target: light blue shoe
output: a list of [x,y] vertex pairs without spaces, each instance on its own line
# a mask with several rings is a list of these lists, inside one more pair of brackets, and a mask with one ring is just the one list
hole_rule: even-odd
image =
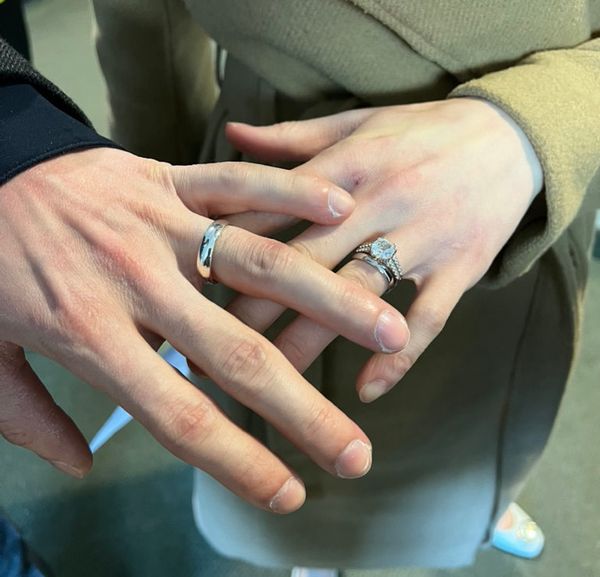
[[513,521],[510,528],[503,530],[496,528],[492,534],[491,545],[504,552],[520,557],[530,559],[538,557],[543,550],[545,541],[544,534],[540,528],[531,518],[528,514],[515,503],[511,503],[509,510],[511,511]]
[[304,567],[294,567],[292,570],[291,577],[339,577],[339,571],[336,569],[310,568]]

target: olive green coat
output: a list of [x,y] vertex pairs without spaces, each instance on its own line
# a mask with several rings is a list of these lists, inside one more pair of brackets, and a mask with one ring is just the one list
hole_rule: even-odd
[[[467,0],[400,2],[389,0],[189,0],[186,5],[180,0],[94,0],[99,57],[107,80],[113,116],[113,137],[135,153],[175,162],[241,159],[223,137],[224,122],[232,119],[261,124],[321,115],[352,107],[397,104],[469,95],[484,97],[506,110],[526,132],[543,166],[545,187],[483,281],[463,297],[443,332],[398,387],[382,401],[366,406],[358,401],[353,385],[355,374],[369,354],[342,340],[336,341],[307,372],[308,378],[357,422],[374,442],[374,466],[365,478],[348,482],[324,473],[265,422],[206,382],[202,384],[240,425],[251,431],[299,472],[307,485],[308,501],[298,513],[282,518],[250,507],[203,473],[196,473],[194,513],[203,535],[222,553],[262,565],[293,566],[382,567],[408,565],[445,567],[470,564],[479,546],[487,542],[490,527],[518,493],[547,440],[575,355],[593,214],[600,188],[600,37],[600,1],[521,0],[471,2]],[[223,85],[217,104],[211,36],[229,52]],[[388,297],[403,311],[411,301],[411,286],[401,286]]]

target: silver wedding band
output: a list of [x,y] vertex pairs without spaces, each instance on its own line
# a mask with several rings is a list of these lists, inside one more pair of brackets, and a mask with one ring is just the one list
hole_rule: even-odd
[[387,285],[386,292],[392,290],[403,277],[404,273],[402,268],[396,257],[397,246],[381,236],[374,241],[362,244],[356,248],[352,256],[353,259],[361,260],[374,268],[385,278]]
[[201,278],[206,282],[212,284],[216,283],[212,276],[212,264],[216,243],[219,237],[229,222],[221,219],[213,221],[204,233],[203,237],[199,246],[197,257],[197,270]]

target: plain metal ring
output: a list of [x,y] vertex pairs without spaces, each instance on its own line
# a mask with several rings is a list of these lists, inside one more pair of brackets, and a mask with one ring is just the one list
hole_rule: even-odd
[[197,270],[201,278],[206,282],[214,285],[216,282],[212,277],[212,272],[211,268],[216,242],[226,226],[230,223],[221,219],[212,222],[206,230],[200,243],[197,255]]

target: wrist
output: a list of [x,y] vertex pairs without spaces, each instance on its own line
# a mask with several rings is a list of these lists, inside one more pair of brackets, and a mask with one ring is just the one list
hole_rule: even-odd
[[521,170],[527,178],[529,191],[531,195],[530,202],[542,191],[544,184],[544,178],[542,166],[533,146],[526,134],[513,118],[504,110],[494,103],[483,98],[470,96],[465,98],[485,104],[487,109],[495,116],[500,130],[506,130],[510,132],[513,137],[510,142],[518,143],[516,170]]

